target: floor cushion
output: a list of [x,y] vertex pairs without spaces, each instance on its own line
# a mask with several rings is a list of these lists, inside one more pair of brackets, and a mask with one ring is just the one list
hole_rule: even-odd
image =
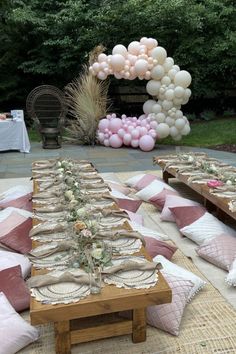
[[153,258],[158,255],[161,255],[170,260],[177,249],[175,246],[168,243],[164,241],[159,240],[149,237],[144,237],[146,243],[145,248],[150,256]]
[[21,267],[22,275],[24,279],[29,275],[31,268],[31,264],[28,259],[28,258],[23,255],[13,252],[6,251],[4,250],[0,250],[0,271],[5,269],[10,268],[14,266],[20,265]]
[[149,185],[152,181],[159,179],[156,175],[150,174],[139,174],[132,177],[125,181],[125,184],[135,189],[140,190],[144,188]]
[[202,216],[204,215],[207,210],[202,206],[180,206],[182,207],[177,207],[169,208],[179,229],[180,229],[191,224]]
[[169,208],[184,206],[199,206],[200,204],[189,199],[184,198],[180,196],[171,195],[167,195],[165,203],[162,211],[160,216],[161,220],[166,221],[175,222],[175,219],[170,209]]

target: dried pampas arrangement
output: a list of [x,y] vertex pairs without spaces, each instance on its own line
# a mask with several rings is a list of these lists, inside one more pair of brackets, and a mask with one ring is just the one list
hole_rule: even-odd
[[[109,81],[107,80],[103,81],[99,80],[90,73],[87,65],[83,67],[81,75],[66,86],[65,91],[69,114],[73,118],[65,129],[68,135],[65,139],[68,141],[80,144],[95,144],[96,140],[96,133],[98,125],[100,119],[106,116],[108,107],[108,100],[107,96],[109,85]],[[104,50],[104,46],[97,46],[90,54],[90,62]]]

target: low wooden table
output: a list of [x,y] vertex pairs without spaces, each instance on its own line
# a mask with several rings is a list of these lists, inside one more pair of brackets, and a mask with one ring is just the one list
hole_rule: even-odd
[[[31,297],[30,315],[32,324],[34,325],[52,322],[54,323],[56,341],[56,353],[65,354],[71,353],[71,345],[84,342],[127,334],[132,334],[132,339],[134,343],[142,342],[146,340],[146,319],[145,312],[147,306],[167,303],[172,301],[172,293],[170,288],[160,272],[158,274],[159,279],[156,286],[146,289],[130,289],[118,288],[113,285],[106,285],[102,290],[100,294],[90,295],[76,303],[66,304],[50,305],[42,304]],[[114,314],[125,310],[132,310],[133,315],[131,320],[119,317],[115,317]],[[96,324],[97,315],[113,314],[111,317],[99,318],[100,322]],[[75,321],[75,320],[87,318],[92,316],[96,316],[86,321]]]
[[[169,286],[159,271],[157,285],[148,289],[126,289],[107,284],[102,289],[101,294],[91,295],[77,302],[69,304],[47,305],[37,301],[31,296],[30,312],[31,322],[33,325],[42,324],[53,322],[55,330],[56,349],[56,353],[61,354],[67,354],[71,353],[71,345],[111,337],[128,334],[132,334],[132,339],[134,343],[142,342],[146,340],[146,306],[170,303],[172,299],[172,292]],[[118,312],[132,309],[132,320],[118,316]],[[32,276],[39,274],[47,273],[47,270],[36,270],[33,266],[32,271]],[[143,254],[150,262],[151,259],[143,247],[137,255]],[[38,186],[34,182],[34,193],[38,193]],[[34,241],[33,247],[39,246],[40,242]],[[38,223],[36,219],[33,219],[33,226]]]
[[236,212],[232,212],[229,208],[228,202],[231,200],[228,198],[221,198],[211,193],[210,194],[210,189],[207,184],[189,183],[188,180],[189,176],[184,175],[180,173],[174,168],[166,168],[166,164],[162,161],[163,157],[159,159],[154,157],[154,163],[158,164],[162,168],[163,172],[163,180],[167,183],[170,178],[176,178],[187,185],[202,196],[204,205],[206,208],[212,210],[214,207],[216,210],[216,212],[219,219],[225,219],[226,214],[235,220],[236,220]]

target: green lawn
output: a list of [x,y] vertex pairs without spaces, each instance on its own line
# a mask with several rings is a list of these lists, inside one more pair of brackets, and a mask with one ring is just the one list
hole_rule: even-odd
[[190,123],[191,129],[190,134],[182,138],[182,140],[177,142],[174,141],[169,137],[158,143],[158,144],[173,145],[181,145],[190,146],[207,147],[216,145],[227,144],[236,144],[236,117],[232,117],[232,118],[212,120],[213,121]]
[[[236,144],[236,115],[235,117],[224,119],[220,119],[203,122],[199,122],[191,123],[191,131],[189,135],[182,138],[182,140],[177,142],[174,141],[169,137],[161,141],[157,144],[174,145],[197,146],[202,147],[207,147],[216,145],[227,144]],[[30,141],[40,141],[40,137],[38,133],[34,130],[30,128],[29,132]]]

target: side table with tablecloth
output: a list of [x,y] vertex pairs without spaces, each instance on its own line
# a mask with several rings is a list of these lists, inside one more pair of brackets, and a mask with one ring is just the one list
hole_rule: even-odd
[[21,152],[29,153],[30,151],[30,144],[28,135],[24,120],[22,119],[15,118],[15,119],[0,121],[0,151],[14,150],[18,150]]

